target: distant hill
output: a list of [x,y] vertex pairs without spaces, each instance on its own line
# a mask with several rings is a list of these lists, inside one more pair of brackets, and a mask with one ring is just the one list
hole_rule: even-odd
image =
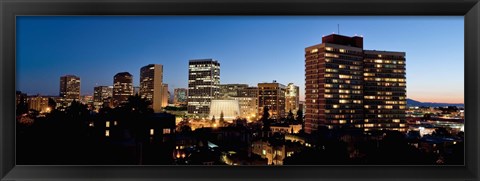
[[409,99],[407,99],[407,106],[414,106],[423,107],[421,106],[428,107],[440,107],[451,106],[464,107],[464,104],[460,104],[444,103],[426,102],[420,102],[415,100]]

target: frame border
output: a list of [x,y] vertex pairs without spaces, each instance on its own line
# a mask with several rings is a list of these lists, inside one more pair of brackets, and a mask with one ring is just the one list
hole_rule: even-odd
[[[113,179],[130,180],[281,180],[319,180],[445,180],[479,180],[480,143],[479,136],[479,87],[480,21],[480,5],[479,0],[466,0],[462,1],[454,0],[345,0],[276,0],[226,0],[105,0],[101,1],[85,0],[0,0],[0,9],[1,13],[0,24],[0,137],[0,180],[67,180],[71,179],[82,180],[109,180]],[[455,15],[464,16],[465,26],[465,41],[465,103],[467,110],[465,132],[466,136],[465,155],[465,166],[300,166],[236,167],[182,166],[15,166],[15,122],[9,120],[15,120],[14,111],[15,75],[15,17],[20,15]]]

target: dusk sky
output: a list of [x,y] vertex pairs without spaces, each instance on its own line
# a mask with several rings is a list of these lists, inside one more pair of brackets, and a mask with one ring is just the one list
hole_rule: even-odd
[[305,75],[305,65],[304,48],[313,45],[321,43],[322,36],[337,33],[337,24],[340,24],[340,34],[348,36],[364,35],[364,49],[406,52],[407,97],[418,101],[429,102],[464,103],[464,16],[427,16],[415,17],[385,16],[381,17],[371,16],[183,16],[17,16],[17,90],[30,94],[59,95],[59,76],[71,74],[81,77],[81,95],[92,95],[94,85],[113,85],[113,75],[119,72],[129,71],[134,77],[134,86],[138,86],[140,68],[148,64],[164,64],[164,82],[168,84],[172,94],[174,88],[186,88],[188,81],[188,61],[192,59],[213,58],[220,62],[221,71],[220,80],[221,84],[234,83],[243,83],[255,86],[261,82],[270,82],[274,80],[285,85],[291,82],[300,86],[301,101],[304,99]]

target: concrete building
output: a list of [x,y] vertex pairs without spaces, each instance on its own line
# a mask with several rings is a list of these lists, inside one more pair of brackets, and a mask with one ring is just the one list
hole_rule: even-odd
[[212,100],[209,114],[208,119],[212,119],[214,116],[217,121],[220,119],[222,112],[224,121],[231,122],[240,116],[240,109],[238,101],[234,100]]
[[219,93],[220,77],[220,63],[213,59],[198,59],[194,60],[190,60],[189,63],[188,88],[188,96],[187,100],[188,104],[187,109],[189,114],[193,115],[196,117],[207,117],[210,112],[210,104],[213,99],[218,97]]

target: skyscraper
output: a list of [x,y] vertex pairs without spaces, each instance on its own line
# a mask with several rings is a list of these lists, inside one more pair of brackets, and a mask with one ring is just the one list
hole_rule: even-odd
[[134,89],[133,91],[133,77],[130,73],[126,72],[119,72],[121,73],[117,73],[114,77],[113,88],[113,92],[112,96],[113,100],[113,104],[114,106],[118,106],[128,101],[128,97],[133,96]]
[[183,88],[178,88],[174,89],[174,104],[177,106],[186,105],[187,103],[187,89]]
[[60,91],[59,95],[63,100],[63,106],[69,106],[73,100],[79,101],[80,99],[80,78],[74,75],[66,75],[60,77]]
[[162,84],[162,92],[161,107],[165,107],[168,106],[168,102],[170,95],[168,94],[170,94],[168,90],[168,84]]
[[142,67],[140,71],[140,86],[139,95],[143,98],[151,102],[154,112],[161,112],[162,108],[166,106],[164,102],[165,97],[163,81],[163,65],[157,64],[149,64],[149,65]]
[[[371,98],[366,96],[364,92],[367,91],[368,96],[387,94],[393,94],[387,86],[390,85],[386,80],[391,81],[390,77],[402,78],[401,73],[405,77],[405,72],[395,72],[395,75],[391,74],[384,74],[379,72],[389,71],[394,67],[389,65],[387,67],[373,64],[377,60],[371,60],[371,53],[378,57],[378,52],[363,50],[363,38],[358,36],[350,37],[333,34],[322,38],[322,44],[315,45],[305,48],[305,78],[306,82],[305,93],[305,102],[306,106],[305,117],[305,133],[311,133],[318,129],[319,126],[324,126],[330,129],[342,128],[351,128],[362,129],[365,131],[370,131],[373,123],[379,129],[398,129],[399,124],[389,124],[395,122],[402,122],[398,120],[402,113],[401,111],[388,112],[388,114],[396,114],[396,116],[389,115],[384,119],[387,113],[379,110],[385,107],[390,108],[390,101],[379,102],[372,98],[375,101],[369,101],[365,104],[364,100]],[[405,94],[405,89],[395,89],[396,95]],[[402,59],[402,53],[390,53],[384,52],[388,54],[394,54],[396,59]],[[371,122],[375,120],[382,121],[382,123],[376,122]],[[381,119],[371,119],[371,117],[383,118]],[[392,56],[388,56],[391,61]],[[394,99],[400,99],[398,96]],[[391,109],[395,109],[392,105]]]
[[287,113],[291,111],[292,111],[295,115],[299,108],[299,87],[293,84],[294,83],[289,83],[286,88],[286,95],[285,97],[286,101],[285,110]]
[[112,98],[113,90],[113,86],[96,86],[98,87],[94,87],[94,94],[93,96],[94,106],[97,111],[101,108],[108,107],[110,104]]
[[270,115],[270,118],[275,119],[280,119],[280,118],[285,116],[285,100],[286,86],[275,81],[271,82],[273,83],[258,83],[258,115],[261,116],[263,115],[263,111],[265,107],[268,107]]
[[200,117],[207,117],[210,111],[210,104],[212,99],[217,98],[219,94],[220,74],[220,63],[213,59],[198,59],[194,60],[189,60],[188,95],[187,101],[188,103],[187,109],[189,114],[193,114]]

